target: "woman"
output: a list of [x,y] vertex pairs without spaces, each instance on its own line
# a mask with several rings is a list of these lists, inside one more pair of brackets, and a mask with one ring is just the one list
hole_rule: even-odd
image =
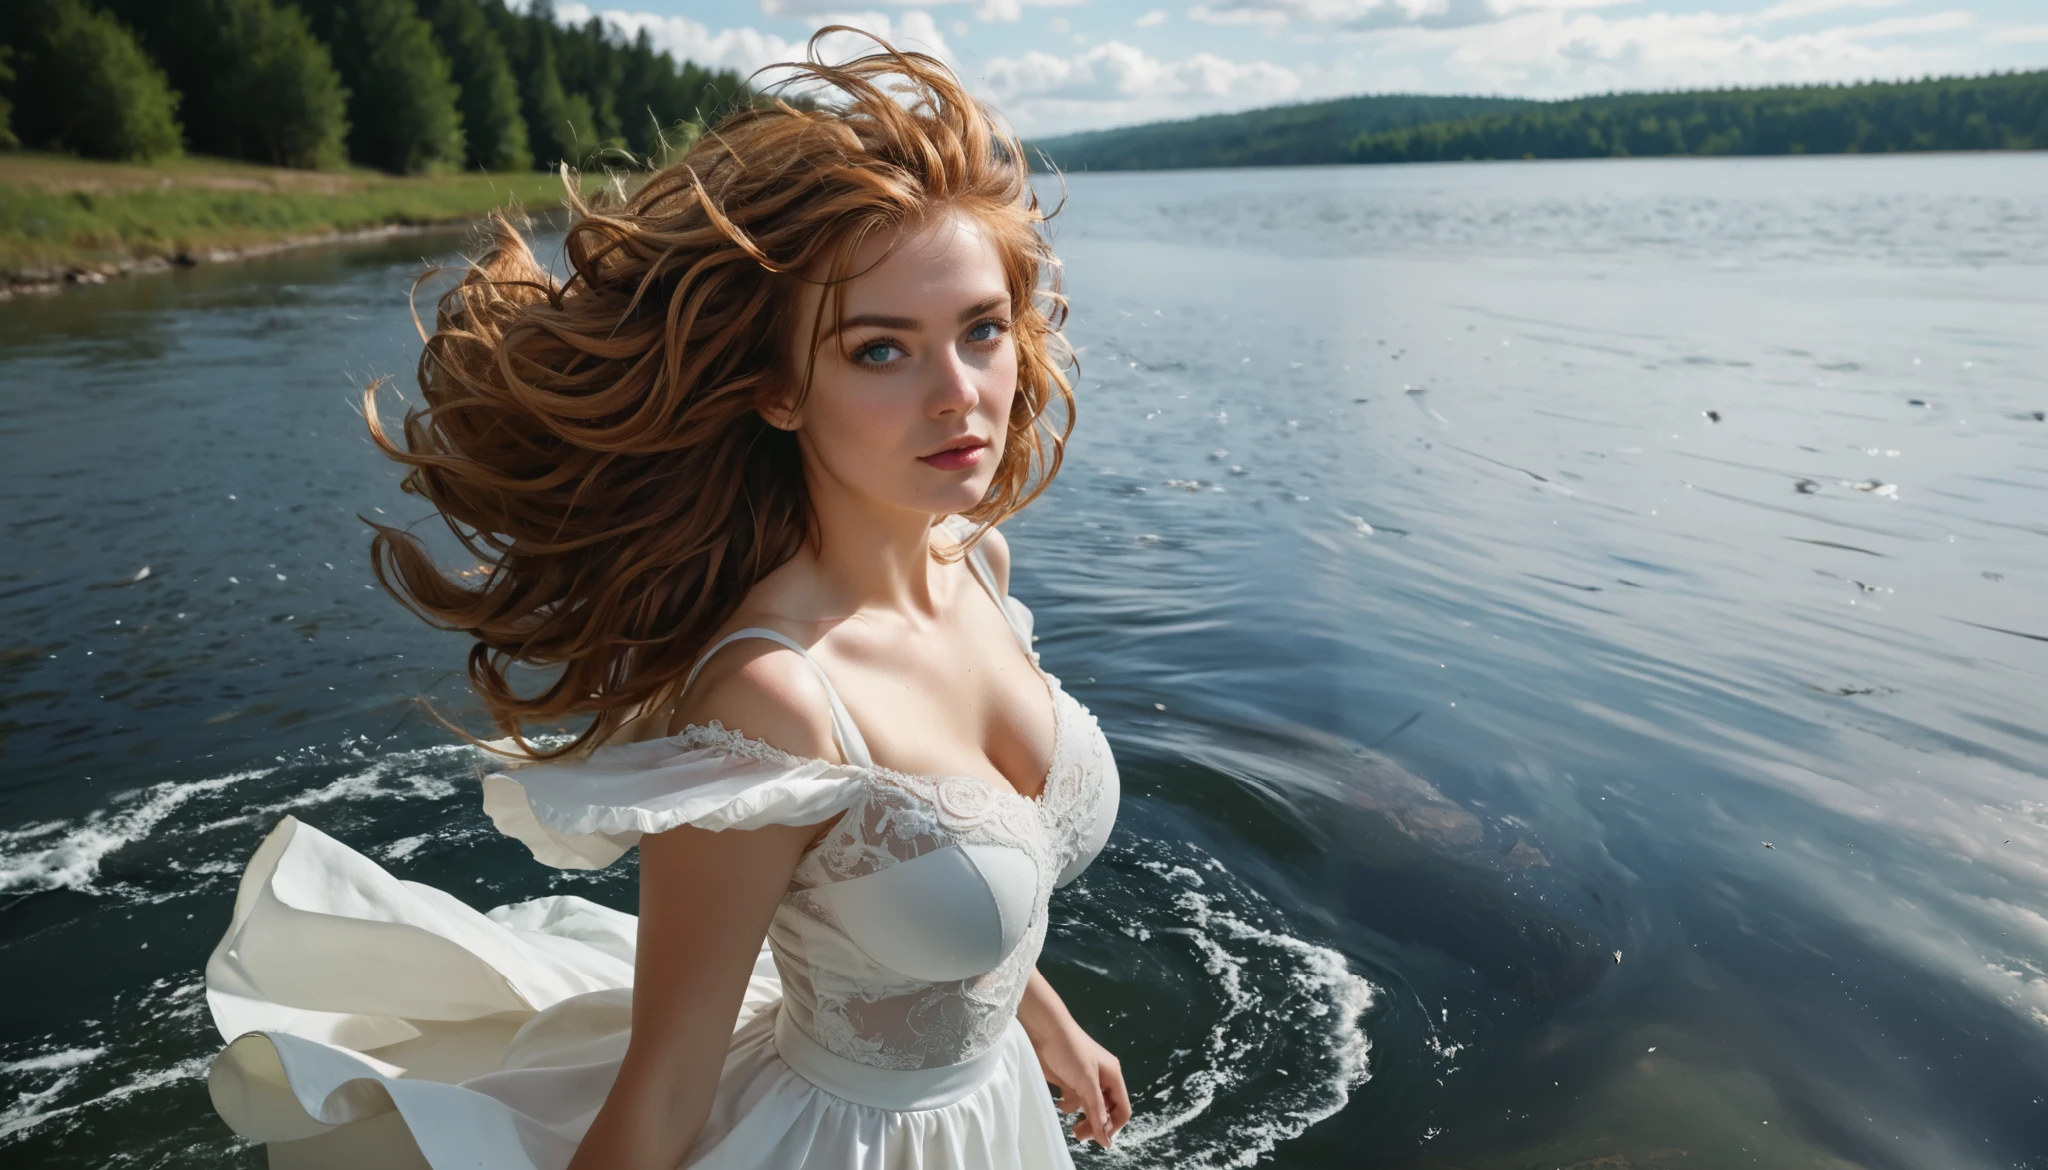
[[[450,580],[408,533],[378,529],[379,579],[431,623],[472,633],[471,677],[522,765],[485,778],[485,807],[496,825],[555,867],[597,868],[640,846],[639,918],[561,896],[476,913],[441,891],[395,880],[367,859],[289,817],[262,844],[243,879],[232,924],[208,966],[208,998],[229,1045],[209,1076],[215,1107],[244,1136],[269,1143],[272,1167],[501,1167],[583,1170],[769,1167],[1037,1168],[1072,1164],[1045,1082],[1080,1116],[1073,1136],[1107,1146],[1131,1113],[1118,1063],[1083,1031],[1036,968],[1050,892],[1101,849],[1117,805],[1116,767],[1094,718],[1036,664],[1029,611],[1007,596],[1008,550],[992,526],[1045,489],[1071,424],[1072,395],[1061,370],[1056,271],[1019,147],[934,59],[885,49],[845,65],[796,67],[824,96],[812,110],[779,103],[735,114],[615,211],[586,213],[567,237],[572,276],[557,284],[508,227],[443,302],[419,372],[427,406],[391,441],[367,402],[373,435],[491,571]],[[589,729],[549,749],[526,742],[521,728],[582,715]],[[507,673],[531,665],[557,672],[537,695],[518,694]]]

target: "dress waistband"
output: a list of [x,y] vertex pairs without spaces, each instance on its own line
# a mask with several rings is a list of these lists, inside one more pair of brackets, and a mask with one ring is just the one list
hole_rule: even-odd
[[[991,1078],[1002,1059],[1007,1036],[977,1056],[957,1064],[912,1070],[895,1070],[859,1063],[829,1051],[794,1022],[789,1012],[777,1005],[773,1036],[778,1055],[798,1074],[824,1092],[856,1104],[899,1112],[934,1109],[949,1105],[971,1094]],[[1013,1018],[1011,1028],[1019,1027]]]

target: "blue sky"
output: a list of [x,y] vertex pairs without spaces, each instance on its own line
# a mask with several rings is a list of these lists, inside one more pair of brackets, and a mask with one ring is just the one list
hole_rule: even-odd
[[1025,135],[1041,135],[1356,93],[1397,91],[1558,97],[1622,89],[1664,89],[1775,82],[1833,81],[2048,67],[2048,0],[1197,0],[673,0],[557,1],[562,18],[582,20],[594,13],[629,29],[647,28],[661,46],[693,60],[747,70],[797,56],[812,29],[831,22],[855,25],[941,55]]

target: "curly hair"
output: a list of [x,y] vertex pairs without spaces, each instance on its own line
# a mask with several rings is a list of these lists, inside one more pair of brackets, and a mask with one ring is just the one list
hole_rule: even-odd
[[[842,289],[862,240],[951,210],[975,216],[1001,252],[1014,313],[1018,376],[1005,449],[987,497],[964,514],[981,534],[1037,497],[1056,475],[1075,418],[1058,270],[1022,146],[938,59],[888,46],[835,67],[822,62],[819,44],[836,26],[820,30],[781,86],[803,85],[798,102],[772,96],[725,116],[675,163],[601,205],[586,204],[570,185],[565,280],[554,279],[509,220],[494,214],[486,247],[440,301],[417,371],[425,405],[405,414],[402,445],[388,436],[371,386],[363,403],[372,441],[408,470],[402,487],[429,500],[483,571],[449,576],[411,532],[373,522],[372,563],[382,587],[431,625],[471,634],[467,678],[498,728],[534,758],[555,759],[605,740],[636,712],[671,696],[699,652],[764,576],[791,559],[814,531],[796,435],[770,426],[755,410],[763,392],[809,393],[811,361],[796,369],[788,327],[805,281]],[[594,716],[578,735],[549,749],[526,742],[524,725]],[[555,673],[539,693],[519,694],[508,674],[534,666]]]

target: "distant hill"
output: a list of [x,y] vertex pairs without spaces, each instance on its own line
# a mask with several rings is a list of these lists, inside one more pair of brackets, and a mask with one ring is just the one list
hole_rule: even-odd
[[1551,102],[1397,95],[1360,97],[1065,136],[1033,143],[1062,169],[1070,171],[1500,159],[1734,154],[1756,155],[1944,150],[2048,149],[2048,70],[1920,81],[1613,95]]
[[1979,77],[1838,86],[1827,85],[1652,94],[1627,94],[1554,103],[1447,122],[1367,133],[1352,144],[1352,162],[1383,162],[1664,155],[1860,153],[1936,150],[2048,149],[2048,71]]
[[1539,104],[1516,99],[1406,95],[1361,96],[1062,136],[1030,143],[1063,170],[1133,170],[1349,163],[1353,144],[1361,135],[1447,122]]

